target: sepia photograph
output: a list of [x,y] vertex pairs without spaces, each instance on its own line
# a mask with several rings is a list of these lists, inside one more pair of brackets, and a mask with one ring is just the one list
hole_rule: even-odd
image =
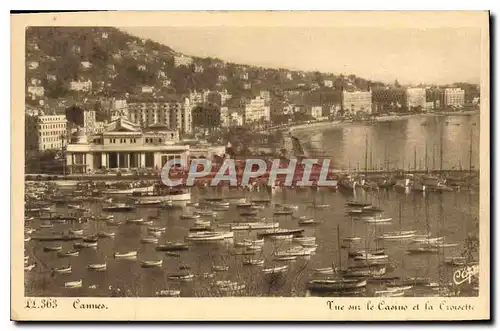
[[[13,122],[14,168],[12,234],[13,282],[18,289],[20,310],[49,317],[64,306],[72,311],[113,309],[107,298],[162,298],[149,307],[181,304],[183,299],[226,298],[218,302],[232,306],[226,299],[294,299],[289,304],[301,305],[302,300],[320,300],[321,317],[335,310],[355,310],[359,319],[372,319],[362,310],[388,312],[413,310],[429,311],[442,314],[443,319],[489,315],[489,29],[487,12],[379,12],[267,13],[254,12],[243,14],[224,12],[204,18],[203,13],[153,13],[114,13],[99,17],[100,13],[14,15],[18,22],[17,79],[20,83],[13,86]],[[318,18],[317,24],[307,23],[306,16]],[[249,301],[251,307],[259,306],[259,301]],[[333,25],[327,16],[340,19]],[[404,24],[411,16],[415,24]]]

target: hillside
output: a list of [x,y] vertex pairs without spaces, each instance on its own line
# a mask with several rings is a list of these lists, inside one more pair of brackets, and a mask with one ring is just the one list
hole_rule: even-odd
[[[115,28],[101,27],[92,28],[64,27],[30,27],[26,33],[26,63],[38,62],[38,68],[27,67],[26,76],[28,85],[34,79],[45,88],[45,97],[50,99],[70,97],[83,92],[68,91],[68,82],[79,80],[92,80],[92,91],[87,93],[95,96],[112,97],[121,97],[127,93],[137,93],[138,86],[145,85],[154,86],[159,92],[184,94],[190,90],[214,89],[226,89],[235,97],[249,97],[261,90],[269,90],[277,100],[283,100],[287,91],[297,91],[300,97],[297,101],[305,103],[324,99],[323,92],[327,95],[334,89],[322,87],[325,80],[332,80],[334,88],[357,88],[366,89],[370,86],[377,84],[353,75],[347,76],[310,72],[293,71],[282,69],[274,69],[227,63],[219,59],[192,57],[192,63],[184,66],[175,66],[174,56],[181,56],[169,47],[150,40],[145,40],[127,34]],[[91,67],[85,67],[82,62],[90,62]]]

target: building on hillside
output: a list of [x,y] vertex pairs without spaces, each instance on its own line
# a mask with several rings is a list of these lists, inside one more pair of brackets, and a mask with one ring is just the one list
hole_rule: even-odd
[[75,91],[90,92],[92,89],[92,82],[90,79],[86,81],[78,80],[80,81],[73,81],[69,82],[68,90]]
[[43,97],[45,91],[43,86],[28,86],[27,88],[27,92],[33,99],[41,97]]
[[203,73],[204,71],[204,69],[202,65],[198,64],[194,64],[194,68],[193,69],[195,73]]
[[421,110],[425,109],[426,105],[426,90],[423,88],[413,87],[415,88],[407,88],[406,92],[407,94],[407,106],[408,110],[421,109]]
[[148,94],[152,94],[154,91],[154,87],[152,86],[144,85],[139,87],[141,88],[139,89],[140,93]]
[[465,92],[463,89],[459,88],[445,88],[443,94],[443,103],[441,103],[445,106],[456,107],[463,107],[465,100]]
[[186,67],[192,64],[193,61],[191,57],[186,56],[182,55],[179,55],[174,57],[174,66],[177,67],[182,66],[186,66]]
[[332,88],[333,86],[333,81],[331,80],[324,80],[323,83],[324,87]]
[[70,173],[76,174],[91,173],[101,169],[120,169],[124,170],[137,169],[149,169],[160,171],[165,163],[171,159],[182,159],[187,162],[189,154],[189,145],[178,145],[179,139],[178,132],[163,125],[156,124],[142,129],[137,125],[126,120],[120,118],[106,125],[102,133],[88,136],[81,129],[73,134],[66,150],[66,164]]
[[226,82],[227,80],[227,76],[223,75],[218,75],[218,79],[217,77],[218,82]]
[[262,99],[264,99],[267,104],[269,104],[271,100],[271,96],[270,92],[266,90],[261,90],[259,94]]
[[242,84],[242,88],[245,90],[250,90],[252,88],[252,84],[250,82],[246,82]]
[[217,106],[195,106],[192,110],[192,122],[193,127],[210,128],[217,128],[221,126],[221,109]]
[[310,106],[306,107],[306,114],[310,116],[315,119],[318,119],[322,117],[323,115],[323,107],[321,106]]
[[168,79],[163,79],[161,82],[162,87],[170,87],[171,83],[172,82]]
[[359,91],[349,92],[344,90],[342,94],[342,105],[343,111],[347,114],[353,115],[359,113],[372,113],[372,91]]
[[88,69],[92,68],[92,63],[88,61],[81,61],[81,67],[84,69]]
[[79,127],[83,128],[84,133],[88,135],[96,133],[96,114],[95,110],[91,110],[76,106],[68,107],[65,112],[66,116],[65,115],[69,128],[73,127],[74,128]]
[[195,91],[190,92],[188,97],[191,104],[192,105],[196,105],[203,104],[208,102],[208,98],[209,96],[212,92],[208,90],[203,90],[199,92]]
[[244,108],[244,112],[243,116],[245,124],[253,123],[261,121],[270,121],[270,107],[266,105],[265,100],[259,96],[251,100],[245,104]]
[[376,88],[372,90],[372,113],[379,113],[400,112],[407,109],[407,92],[405,88],[387,87],[381,88]]
[[33,70],[38,68],[39,66],[39,62],[37,61],[29,61],[27,64],[28,69]]
[[248,80],[249,78],[249,76],[247,72],[243,72],[239,74],[239,79],[242,80]]
[[142,64],[138,64],[137,66],[137,70],[140,71],[145,72],[147,69],[146,65]]
[[184,101],[172,100],[165,101],[145,100],[130,101],[128,104],[128,120],[144,127],[159,123],[176,130],[179,130],[181,133],[188,134],[192,132],[192,115],[191,113],[192,107],[188,98],[185,98]]
[[242,126],[244,123],[244,119],[243,115],[236,111],[229,111],[226,106],[221,109],[221,126],[224,127],[229,127]]
[[60,150],[66,142],[67,130],[67,123],[65,115],[45,115],[40,110],[37,114],[30,115],[26,114],[25,119],[25,150],[29,152],[40,151],[44,151],[54,149]]

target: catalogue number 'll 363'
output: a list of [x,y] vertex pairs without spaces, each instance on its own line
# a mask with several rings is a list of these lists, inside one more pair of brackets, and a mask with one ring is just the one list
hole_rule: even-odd
[[57,299],[47,298],[26,298],[25,301],[25,308],[28,309],[53,309],[58,308],[58,303]]

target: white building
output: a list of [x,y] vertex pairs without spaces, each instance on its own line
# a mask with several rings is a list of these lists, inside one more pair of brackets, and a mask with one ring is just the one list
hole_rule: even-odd
[[322,117],[322,106],[310,106],[306,108],[306,113],[310,116],[315,119],[318,119]]
[[44,95],[44,87],[42,86],[28,86],[27,89],[28,94],[29,94],[33,97],[43,97]]
[[192,58],[187,56],[181,55],[179,55],[174,57],[174,65],[175,67],[184,66],[188,66],[192,64]]
[[244,123],[246,124],[263,120],[266,121],[270,121],[270,107],[266,105],[266,101],[259,96],[251,100],[245,104],[243,118],[244,116]]
[[88,69],[92,68],[92,63],[88,61],[82,61],[81,63],[81,67],[84,69]]
[[262,90],[264,91],[260,91],[260,97],[266,101],[268,103],[270,102],[271,98],[270,92],[266,90]]
[[244,119],[242,114],[240,114],[236,111],[229,111],[228,107],[221,107],[221,126],[223,127],[242,126],[244,122]]
[[162,125],[154,125],[142,129],[133,123],[120,118],[107,124],[102,133],[89,136],[78,130],[71,138],[71,143],[67,145],[66,162],[69,173],[87,173],[96,171],[100,169],[148,169],[160,171],[165,163],[171,159],[182,159],[186,162],[189,156],[189,145],[178,145],[179,137],[178,132]]
[[343,108],[345,113],[355,114],[359,112],[368,113],[372,112],[372,91],[355,91],[353,92],[343,91],[342,98]]
[[192,107],[188,98],[183,101],[185,102],[171,101],[159,101],[129,102],[128,105],[128,120],[141,125],[143,127],[158,123],[179,131],[183,133],[192,133],[192,116],[191,111]]
[[293,78],[293,77],[292,73],[288,72],[286,74],[286,79],[288,80],[292,80]]
[[55,81],[57,80],[57,76],[52,74],[47,74],[46,77],[47,80],[50,81]]
[[140,65],[137,65],[137,70],[140,71],[146,71],[147,68],[146,65],[142,64],[138,64]]
[[248,78],[248,73],[246,72],[242,72],[244,73],[240,73],[239,78],[242,80],[248,80],[249,76]]
[[63,137],[66,137],[66,131],[67,123],[65,115],[42,115],[40,111],[40,115],[26,115],[25,120],[25,148],[29,151],[43,151],[53,149],[61,149],[64,141]]
[[69,90],[76,91],[87,91],[87,92],[92,90],[92,81],[90,80],[86,80],[88,81],[71,81],[69,84]]
[[152,94],[154,92],[154,88],[153,86],[149,86],[143,85],[145,86],[141,86],[140,89],[141,93],[147,93]]
[[423,109],[425,109],[426,105],[426,92],[425,88],[407,88],[406,92],[407,100],[407,105],[408,109],[416,108],[419,107]]
[[242,87],[244,88],[242,89],[249,90],[250,90],[252,86],[251,83],[247,82],[245,82]]
[[171,85],[171,81],[168,79],[164,79],[161,81],[162,87],[169,87]]
[[324,79],[323,84],[325,87],[329,87],[329,88],[333,87],[333,81],[331,80],[325,80]]
[[194,67],[194,72],[197,73],[203,73],[204,71],[204,70],[203,66],[199,64],[195,64]]
[[446,88],[444,91],[444,106],[462,107],[464,104],[465,96],[465,92],[463,89],[457,88]]
[[39,66],[39,62],[35,61],[32,61],[28,62],[28,69],[33,70],[38,68]]
[[223,75],[219,75],[218,77],[218,81],[221,82],[223,82],[227,81],[227,76]]

